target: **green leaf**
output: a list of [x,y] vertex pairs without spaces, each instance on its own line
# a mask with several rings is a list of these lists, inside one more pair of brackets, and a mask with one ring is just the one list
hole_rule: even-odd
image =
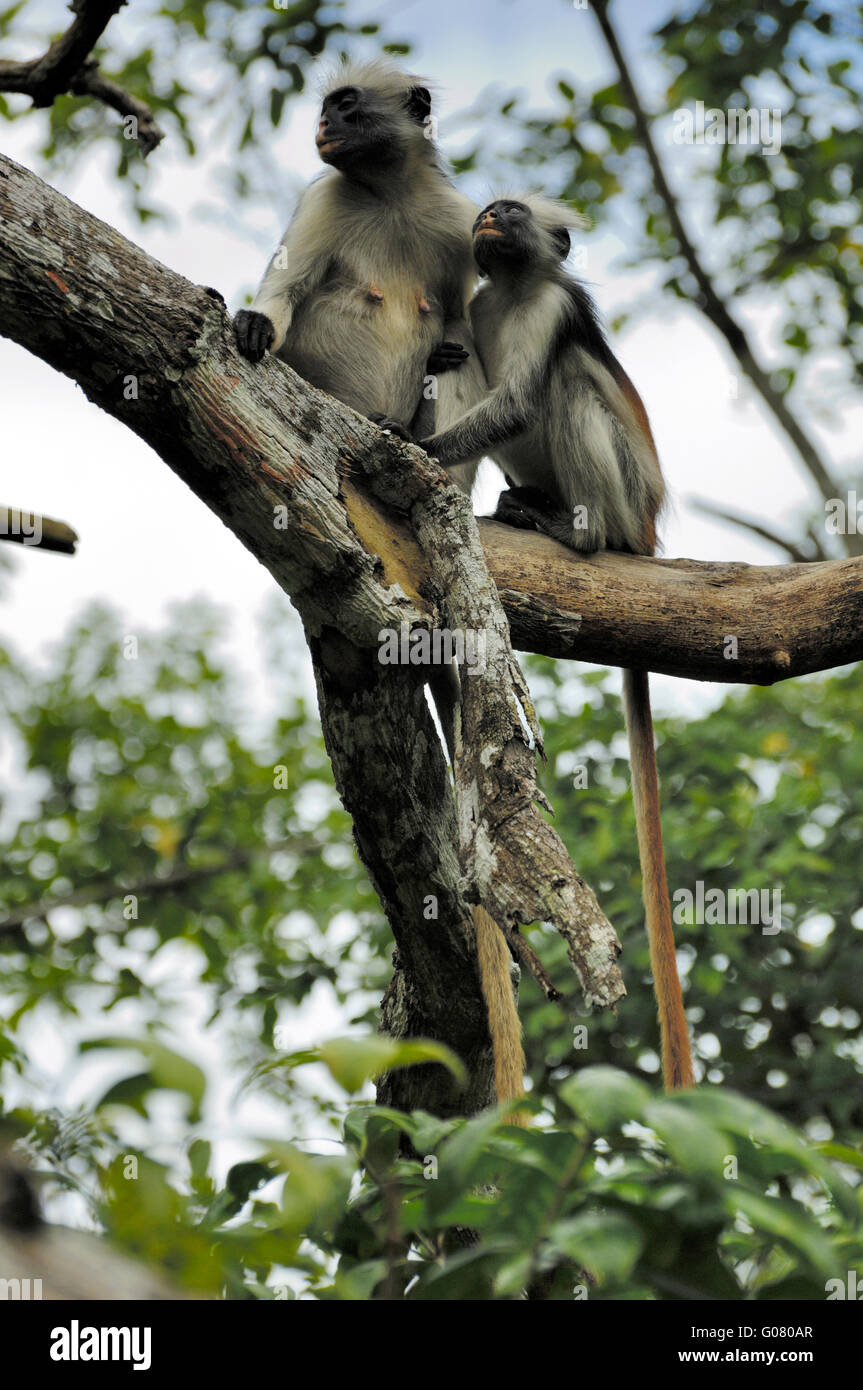
[[118,1049],[136,1051],[149,1061],[149,1089],[166,1089],[179,1091],[187,1096],[190,1103],[190,1116],[193,1120],[198,1117],[206,1086],[204,1074],[197,1065],[154,1040],[117,1037],[83,1040],[78,1047],[81,1052]]
[[757,1231],[766,1232],[800,1252],[811,1265],[827,1278],[835,1276],[837,1269],[837,1255],[825,1233],[795,1204],[747,1191],[740,1186],[728,1184],[730,1190],[726,1195],[726,1205],[731,1212],[739,1211],[750,1221]]
[[677,1100],[670,1098],[649,1102],[644,1109],[644,1123],[651,1127],[662,1140],[673,1160],[688,1174],[693,1174],[715,1185],[722,1183],[728,1159],[734,1152],[728,1137]]
[[644,1083],[614,1068],[603,1066],[593,1066],[585,1069],[563,1083],[560,1088],[561,1097],[572,1110],[582,1118],[594,1132],[602,1134],[621,1127],[627,1121],[642,1120],[644,1109],[650,1098],[650,1090]]
[[367,1081],[389,1070],[429,1062],[436,1062],[445,1066],[461,1083],[466,1079],[463,1064],[450,1049],[432,1040],[413,1040],[402,1042],[381,1037],[371,1037],[366,1039],[344,1038],[334,1039],[311,1051],[296,1056],[300,1059],[296,1065],[317,1059],[325,1064],[333,1077],[349,1094],[356,1094]]
[[573,1259],[599,1283],[624,1281],[631,1274],[644,1248],[646,1235],[635,1222],[623,1214],[612,1210],[591,1210],[555,1223],[548,1236],[550,1246]]

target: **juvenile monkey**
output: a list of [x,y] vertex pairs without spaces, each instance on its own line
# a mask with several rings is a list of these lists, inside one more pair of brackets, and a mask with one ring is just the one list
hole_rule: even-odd
[[[238,348],[253,363],[271,350],[307,380],[403,438],[449,425],[484,396],[488,387],[467,326],[467,307],[476,279],[471,232],[477,209],[447,179],[430,134],[431,95],[420,80],[382,62],[342,66],[325,88],[315,142],[327,171],[307,187],[250,309],[236,314],[235,329]],[[484,907],[474,908],[480,972],[494,1052],[497,1097],[505,1102],[523,1094],[524,1057],[510,974],[510,953],[502,934]],[[446,667],[429,681],[447,728],[451,689]],[[475,461],[451,470],[459,485],[469,494],[477,467]],[[440,376],[433,405],[422,398],[426,371]]]
[[[474,252],[480,272],[489,278],[469,307],[475,342],[487,374],[490,394],[451,426],[421,441],[423,447],[446,467],[490,454],[505,472],[509,489],[501,495],[495,517],[512,525],[541,531],[582,553],[605,548],[652,556],[656,547],[656,519],[666,492],[648,419],[640,397],[608,345],[594,305],[585,288],[561,268],[570,250],[569,228],[585,225],[584,219],[560,203],[531,196],[497,199],[484,209],[474,224]],[[657,774],[647,672],[628,670],[624,672],[624,701],[631,755],[633,790],[651,963],[660,1023],[663,1076],[667,1091],[693,1085],[690,1045],[677,967],[663,851]]]

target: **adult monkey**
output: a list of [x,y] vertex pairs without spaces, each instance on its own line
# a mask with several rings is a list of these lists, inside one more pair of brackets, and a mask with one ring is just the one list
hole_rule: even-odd
[[[470,338],[466,308],[477,277],[470,242],[476,207],[454,188],[444,172],[430,132],[431,95],[418,79],[380,61],[359,65],[342,64],[325,89],[316,136],[317,152],[330,169],[307,187],[250,308],[235,316],[238,349],[253,362],[272,350],[307,380],[403,438],[414,428],[444,428],[484,395],[487,386]],[[432,427],[422,393],[427,370],[439,375]],[[451,470],[457,482],[469,493],[476,470],[476,465]]]
[[[469,333],[466,308],[476,280],[471,238],[477,208],[454,188],[442,170],[430,129],[431,95],[421,81],[383,62],[342,66],[325,89],[316,136],[317,151],[329,170],[307,187],[249,311],[237,313],[235,327],[238,348],[254,363],[272,350],[307,380],[403,438],[446,427],[487,394],[486,381]],[[497,1100],[506,1103],[522,1095],[524,1063],[509,949],[491,916],[480,906],[473,909],[480,973],[494,1053]],[[432,683],[445,728],[453,692],[444,671]],[[478,461],[450,469],[459,486],[470,493]],[[425,372],[442,375],[434,402],[424,400]]]
[[[584,226],[586,221],[563,204],[531,196],[496,199],[475,219],[474,251],[479,270],[489,278],[470,306],[471,325],[490,386],[489,395],[455,424],[420,442],[447,467],[491,454],[504,470],[509,488],[501,496],[495,518],[516,526],[543,531],[576,551],[591,552],[605,548],[652,556],[656,548],[656,519],[665,498],[665,488],[647,415],[637,392],[608,345],[593,302],[584,287],[561,268],[570,251],[570,227]],[[663,850],[657,773],[647,672],[624,670],[624,700],[631,755],[633,791],[651,963],[660,1024],[663,1077],[667,1091],[693,1085],[691,1053],[677,966]]]

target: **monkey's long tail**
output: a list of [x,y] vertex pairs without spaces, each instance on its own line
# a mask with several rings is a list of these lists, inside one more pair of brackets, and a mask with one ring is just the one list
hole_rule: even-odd
[[659,1017],[663,1079],[667,1092],[694,1086],[690,1043],[677,967],[662,836],[658,779],[647,671],[623,670],[624,703],[630,748],[633,794],[651,965]]
[[[523,1079],[525,1067],[521,1023],[516,1006],[512,981],[510,953],[500,929],[484,907],[478,905],[473,908],[481,983],[488,1015],[489,1028],[493,1045],[495,1073],[495,1088],[499,1104],[504,1104],[524,1095]],[[517,1111],[508,1117],[510,1123],[527,1126],[527,1118]]]

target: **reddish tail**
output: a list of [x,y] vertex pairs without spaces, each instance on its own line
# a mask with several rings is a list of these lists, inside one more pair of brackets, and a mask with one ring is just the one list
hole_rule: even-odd
[[624,670],[624,703],[630,748],[633,794],[651,964],[660,1025],[663,1080],[667,1092],[694,1086],[690,1043],[677,967],[661,827],[658,781],[647,671]]

